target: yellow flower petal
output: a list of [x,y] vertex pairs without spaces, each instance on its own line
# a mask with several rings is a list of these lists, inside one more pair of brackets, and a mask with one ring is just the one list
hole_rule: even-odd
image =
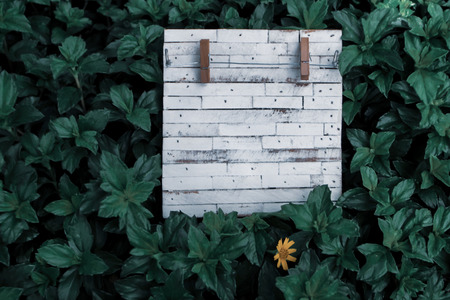
[[292,254],[292,253],[296,252],[296,249],[292,249],[294,248],[290,249],[286,249],[288,250],[288,254]]
[[286,260],[283,260],[281,261],[282,263],[283,270],[287,271],[288,270],[288,266]]
[[289,248],[287,245],[289,241],[288,237],[287,239],[286,237],[283,244],[283,247],[288,248]]
[[287,255],[289,256],[285,259],[293,262],[295,262],[297,259],[296,258],[290,255]]
[[280,247],[282,247],[282,239],[280,239],[277,245],[277,249]]
[[278,253],[274,256],[274,260],[280,259],[279,258],[279,253]]
[[286,246],[286,248],[290,248],[291,246],[295,244],[295,242],[294,241],[290,241]]
[[281,264],[281,259],[279,259],[277,264],[277,268],[279,268]]

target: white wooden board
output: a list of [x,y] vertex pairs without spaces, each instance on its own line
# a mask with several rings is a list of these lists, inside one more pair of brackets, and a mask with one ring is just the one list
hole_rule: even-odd
[[[332,192],[332,199],[337,200],[341,193],[341,149],[342,79],[338,69],[332,66],[335,54],[342,52],[341,30],[234,30],[224,29],[193,30],[167,29],[165,33],[164,54],[163,168],[163,216],[167,217],[171,211],[180,211],[200,217],[206,212],[221,209],[225,212],[235,211],[243,215],[259,212],[271,212],[279,210],[282,204],[304,202],[312,189],[317,185],[328,184]],[[211,83],[200,83],[200,39],[210,39]],[[308,80],[300,80],[300,37],[308,37],[310,42],[310,75]]]

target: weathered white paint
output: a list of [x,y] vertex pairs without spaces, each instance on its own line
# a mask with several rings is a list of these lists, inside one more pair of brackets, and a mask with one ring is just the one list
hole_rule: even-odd
[[299,35],[300,37],[299,31],[295,30],[270,30],[269,33],[269,43],[285,43],[289,42],[292,43],[298,43],[299,41]]
[[262,148],[261,138],[257,137],[213,137],[213,150],[230,149],[240,149],[257,150],[261,150]]
[[200,97],[164,97],[163,100],[163,105],[164,109],[168,110],[169,109],[200,109],[202,104],[202,98]]
[[277,135],[291,135],[308,136],[313,135],[311,136],[316,136],[323,135],[323,123],[278,123],[276,133],[277,131]]
[[[165,31],[164,59],[163,164],[163,214],[166,218],[171,210],[181,210],[190,215],[202,216],[206,211],[216,211],[220,208],[227,213],[236,210],[241,214],[277,211],[283,204],[305,202],[311,189],[320,184],[328,184],[332,191],[332,200],[337,200],[342,191],[341,166],[342,155],[341,151],[342,79],[338,69],[328,68],[333,61],[335,51],[342,52],[341,30],[307,30],[303,31],[265,30],[174,30]],[[200,83],[199,56],[199,40],[205,38],[210,39],[211,83]],[[310,80],[300,80],[300,37],[308,37],[310,42]],[[320,64],[329,66],[314,66]]]
[[181,151],[173,150],[163,151],[164,162],[168,164],[176,164],[183,160],[203,162],[246,162],[250,161],[255,162],[271,162],[275,161],[288,162],[321,161],[341,161],[341,149],[271,149],[255,150],[243,149],[239,150],[235,149],[229,150],[223,150],[201,151]]
[[321,174],[321,162],[297,162],[285,163],[281,162],[283,163],[279,163],[279,174],[282,175],[294,175],[317,174]]
[[217,190],[238,189],[261,189],[262,187],[261,175],[250,176],[215,176],[212,178],[213,182],[213,189]]
[[183,29],[166,29],[164,32],[164,37],[165,43],[174,42],[181,42],[198,41],[201,39],[208,39],[211,41],[217,41],[217,30],[207,29],[191,29],[187,30]]
[[308,37],[311,44],[312,43],[340,43],[341,41],[341,36],[342,34],[340,30],[302,30],[304,31],[300,31],[300,37]]
[[249,97],[243,97],[239,96],[235,97],[224,96],[220,97],[210,97],[204,96],[206,97],[202,97],[202,109],[239,109],[252,108],[252,97],[248,96]]

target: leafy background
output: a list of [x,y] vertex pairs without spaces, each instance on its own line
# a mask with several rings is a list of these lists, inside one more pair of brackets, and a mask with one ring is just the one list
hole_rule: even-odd
[[[449,185],[450,90],[448,51],[450,44],[450,11],[448,2],[437,0],[377,0],[367,1],[313,0],[211,0],[100,0],[96,1],[17,0],[0,2],[0,299],[309,299],[450,299],[450,226]],[[161,169],[162,28],[317,28],[342,28],[344,47],[338,64],[344,80],[343,120],[344,194],[334,206],[327,186],[316,187],[305,205],[285,205],[280,212],[237,218],[236,214],[208,213],[200,220],[175,212],[166,221],[161,218],[160,180]],[[277,241],[284,236],[294,240],[297,260],[287,272],[276,268],[273,258]]]

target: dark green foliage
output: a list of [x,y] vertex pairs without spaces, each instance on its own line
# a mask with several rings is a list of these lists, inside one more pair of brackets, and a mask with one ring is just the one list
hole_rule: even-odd
[[[361,1],[313,0],[229,0],[225,1],[145,0],[111,1],[15,0],[0,3],[0,299],[328,299],[450,299],[449,273],[450,249],[450,157],[450,82],[449,78],[450,10],[446,1],[372,0],[369,6]],[[344,47],[338,61],[344,85],[343,119],[344,193],[335,206],[331,201],[329,189],[325,186],[315,188],[304,205],[285,205],[280,212],[238,218],[236,213],[206,213],[202,221],[176,212],[163,221],[160,209],[162,64],[163,28],[325,29],[342,27]],[[277,268],[273,258],[278,240],[285,237],[294,241],[296,263],[289,262],[289,272]]]

